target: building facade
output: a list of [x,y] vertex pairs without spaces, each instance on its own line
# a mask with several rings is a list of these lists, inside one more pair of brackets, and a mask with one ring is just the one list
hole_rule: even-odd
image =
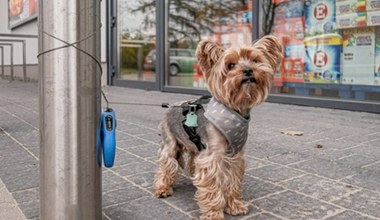
[[[103,82],[110,85],[159,90],[163,91],[202,94],[207,93],[207,86],[202,77],[202,72],[196,62],[194,51],[199,41],[207,38],[212,39],[226,47],[243,44],[248,44],[266,34],[273,34],[279,38],[283,46],[283,60],[274,77],[274,81],[269,101],[284,103],[376,112],[380,112],[380,0],[195,0],[191,1],[179,0],[110,0],[102,2],[102,64],[109,64]],[[38,35],[37,20],[32,20],[24,24],[11,20],[9,14],[17,14],[17,7],[12,6],[11,2],[18,2],[15,0],[0,3],[1,16],[7,15],[8,23],[0,25],[0,33]],[[27,65],[37,65],[35,44],[31,43],[27,52]],[[23,66],[19,55],[14,61],[15,65]],[[10,58],[5,54],[5,66],[9,68]],[[29,4],[35,0],[25,0]]]

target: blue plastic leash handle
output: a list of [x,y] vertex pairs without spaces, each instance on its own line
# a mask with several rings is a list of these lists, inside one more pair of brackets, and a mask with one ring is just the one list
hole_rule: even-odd
[[101,139],[103,151],[103,158],[105,167],[109,168],[113,166],[115,158],[116,146],[116,116],[114,111],[110,108],[109,108],[105,110],[107,111],[102,112],[101,119]]

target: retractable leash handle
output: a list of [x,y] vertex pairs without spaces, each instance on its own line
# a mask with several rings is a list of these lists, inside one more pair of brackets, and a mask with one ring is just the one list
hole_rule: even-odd
[[108,168],[113,166],[115,158],[116,144],[116,117],[115,113],[111,108],[107,108],[103,113],[102,111],[101,120],[101,126],[102,124],[101,130],[103,153],[104,165]]

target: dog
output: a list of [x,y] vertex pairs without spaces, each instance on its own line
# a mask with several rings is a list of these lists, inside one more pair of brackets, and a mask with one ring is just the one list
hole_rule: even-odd
[[206,106],[204,99],[184,101],[171,106],[159,125],[162,140],[159,147],[157,163],[159,167],[155,175],[154,185],[156,198],[164,198],[173,194],[172,186],[179,174],[179,170],[187,168],[189,175],[196,189],[195,197],[200,209],[201,219],[211,219],[215,220],[224,219],[224,213],[232,215],[243,215],[248,213],[248,205],[242,199],[242,184],[245,171],[244,146],[248,137],[248,127],[251,109],[266,100],[271,87],[274,75],[282,59],[282,47],[277,37],[268,35],[263,37],[251,45],[225,49],[220,45],[210,40],[204,40],[199,43],[196,50],[196,55],[212,98]]

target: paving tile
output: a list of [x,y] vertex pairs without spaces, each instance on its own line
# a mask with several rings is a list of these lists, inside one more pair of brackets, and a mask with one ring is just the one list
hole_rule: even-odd
[[34,201],[39,201],[39,187],[35,188],[26,189],[21,191],[16,191],[12,193],[13,196],[19,204],[23,204],[28,203]]
[[158,133],[159,132],[153,132],[155,133],[150,133],[138,135],[136,136],[142,139],[148,141],[146,142],[151,142],[156,144],[158,145],[161,140],[161,138]]
[[342,150],[353,147],[358,145],[358,143],[356,142],[345,139],[339,139],[328,138],[320,140],[317,143],[323,146],[324,149],[328,149],[328,150],[332,149],[337,150]]
[[155,172],[148,172],[146,173],[138,174],[131,176],[128,177],[129,180],[142,187],[147,189],[152,188],[153,185]]
[[129,153],[124,150],[122,150],[119,148],[117,148],[116,151],[115,156],[114,167],[124,166],[135,162],[141,159]]
[[342,158],[338,160],[337,161],[342,164],[351,167],[355,167],[359,168],[379,161],[379,159],[367,156],[363,156],[359,154],[352,154],[352,155]]
[[[234,220],[245,219],[249,219],[248,215],[249,216],[256,216],[257,213],[259,213],[259,210],[255,207],[251,205],[248,206],[249,213],[248,211],[247,215],[241,215],[235,216],[229,215],[225,213],[224,212],[224,216],[225,220]],[[197,211],[190,212],[193,217],[193,219],[199,219],[200,217],[200,213],[198,209]]]
[[31,201],[31,202],[18,205],[27,219],[31,219],[38,218],[39,216],[39,201]]
[[360,170],[359,168],[355,168],[347,166],[344,164],[334,161],[321,159],[315,158],[317,159],[314,159],[292,165],[290,166],[311,173],[316,174],[327,177],[333,179],[340,179],[345,177],[351,175],[358,173]]
[[345,211],[343,212],[338,214],[330,217],[326,218],[326,220],[374,220],[374,218],[370,218],[362,215],[355,212],[349,211]]
[[174,195],[170,196],[170,197],[163,199],[167,202],[177,207],[186,212],[190,212],[196,210],[200,209],[199,208],[194,197],[196,189],[193,185],[190,179],[185,178],[181,177],[173,186]]
[[243,192],[242,194],[243,200],[248,201],[255,199],[257,199],[267,195],[270,194],[284,190],[282,187],[266,182],[256,178],[245,175],[243,181]]
[[19,170],[18,172],[11,175],[1,176],[1,178],[4,183],[7,187],[10,192],[18,191],[26,189],[34,188],[38,186],[39,186],[39,170],[36,168],[30,168],[32,169]]
[[264,159],[252,158],[253,157],[246,156],[245,163],[246,161],[246,168],[247,170],[251,169],[256,168],[270,164],[272,163],[266,159],[262,160]]
[[282,219],[268,213],[262,213],[252,216],[248,217],[247,220],[278,220]]
[[288,152],[288,153],[275,156],[268,158],[268,160],[273,162],[281,164],[286,165],[299,162],[302,161],[308,160],[312,158],[312,156],[295,152]]
[[109,171],[103,171],[102,174],[102,192],[106,192],[113,191],[120,189],[124,189],[127,185],[130,185],[130,183],[128,183],[128,181],[120,177]]
[[119,148],[125,149],[134,148],[140,146],[146,145],[152,143],[149,143],[138,138],[134,137],[126,136],[125,139],[121,139],[117,138],[116,145]]
[[103,207],[105,207],[117,204],[131,201],[145,196],[149,196],[150,195],[148,192],[144,191],[133,185],[129,183],[126,183],[124,188],[113,190],[114,191],[103,192],[103,199],[102,203]]
[[342,182],[355,185],[368,189],[380,192],[380,171],[374,170],[370,170],[368,171],[364,171],[360,173],[353,176],[351,176],[342,180]]
[[260,199],[255,201],[255,205],[260,208],[266,211],[270,212],[288,219],[296,220],[297,219],[320,219],[331,214],[339,211],[340,209],[337,207],[312,198],[301,195],[290,191],[286,191],[279,194],[273,195],[267,198]]
[[12,193],[20,208],[27,219],[34,219],[39,217],[39,208],[40,204],[39,195],[39,189],[37,188],[33,188],[31,189],[30,189],[19,191]]
[[380,218],[380,193],[376,193],[372,191],[363,190],[358,192],[357,192],[339,200],[332,202],[343,207],[354,210],[367,215],[373,216],[377,218]]
[[148,197],[144,197],[134,200],[130,200],[127,202],[114,206],[103,209],[106,215],[110,217],[113,220],[126,220],[124,219],[133,220],[155,220],[159,219],[166,220],[189,220],[191,219],[190,215],[187,215],[172,207],[165,203],[159,199],[153,198],[150,196],[146,196]]
[[275,146],[267,146],[269,145],[265,143],[261,143],[257,145],[252,144],[250,146],[248,142],[245,149],[246,154],[249,156],[262,159],[267,159],[271,157],[283,154],[286,154],[290,151],[287,149],[282,148]]
[[157,159],[158,155],[159,146],[158,145],[150,144],[145,144],[147,145],[143,145],[132,148],[128,148],[128,152],[130,152],[143,158],[153,158]]
[[292,179],[288,181],[280,183],[284,187],[306,194],[314,198],[326,201],[336,200],[341,198],[347,194],[351,193],[359,189],[348,184],[341,183],[335,182],[331,180],[325,179],[312,175],[307,175],[296,178]]
[[145,172],[151,172],[156,170],[157,168],[158,167],[154,164],[150,162],[141,159],[137,159],[132,163],[130,163],[126,165],[112,168],[114,172],[115,172],[122,176],[129,176],[134,175]]
[[253,177],[257,177],[261,179],[273,182],[277,182],[281,181],[305,174],[304,172],[298,171],[294,169],[281,166],[277,165],[267,165],[269,166],[259,167],[261,168],[252,169],[246,172],[248,176],[249,175]]
[[379,148],[380,139],[379,141],[367,143],[364,143],[352,149],[350,149],[351,152],[356,154],[375,159],[380,160],[380,146]]

